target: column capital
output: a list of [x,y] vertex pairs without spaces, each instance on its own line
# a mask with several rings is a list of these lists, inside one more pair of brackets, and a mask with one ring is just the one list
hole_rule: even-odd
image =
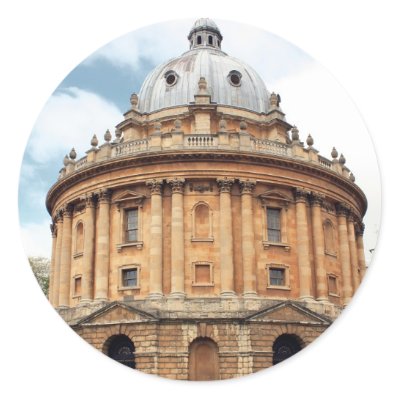
[[359,221],[357,221],[355,225],[355,231],[357,236],[363,236],[365,228],[365,224],[363,222]]
[[168,179],[167,178],[167,182],[170,187],[171,187],[172,193],[183,193],[185,180],[184,178],[176,177]]
[[294,190],[294,194],[296,203],[301,202],[306,203],[308,199],[310,192],[303,188],[297,187]]
[[223,193],[223,192],[230,193],[232,185],[233,185],[234,181],[234,179],[233,178],[223,177],[221,178],[217,178],[217,182],[220,192]]
[[69,203],[68,203],[64,205],[61,210],[63,218],[71,218],[73,213],[74,208],[73,204]]
[[321,207],[323,204],[325,197],[323,194],[316,192],[311,192],[310,196],[310,200],[311,206],[316,206]]
[[154,179],[146,181],[146,185],[150,188],[151,191],[151,195],[161,195],[162,193],[163,179]]
[[56,225],[55,220],[54,222],[50,224],[50,229],[52,237],[53,238],[57,237],[56,236],[57,229],[56,231]]
[[88,208],[94,208],[95,206],[96,197],[94,193],[87,193],[85,196],[85,207]]
[[255,180],[245,179],[240,179],[239,177],[239,182],[241,193],[242,194],[252,194],[256,185],[256,181]]
[[97,194],[99,203],[110,203],[112,191],[110,189],[106,188],[105,189],[101,189]]
[[342,216],[347,217],[350,213],[350,207],[347,203],[343,202],[341,202],[336,204],[336,212],[338,216]]

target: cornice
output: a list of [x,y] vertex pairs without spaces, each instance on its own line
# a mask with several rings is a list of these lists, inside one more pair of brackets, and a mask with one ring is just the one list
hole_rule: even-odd
[[253,164],[268,166],[273,166],[291,171],[301,172],[310,175],[328,180],[339,187],[353,197],[357,197],[357,201],[363,208],[363,215],[367,208],[367,200],[365,195],[359,187],[354,183],[332,171],[326,169],[316,164],[313,164],[308,161],[304,161],[271,154],[259,154],[229,150],[214,150],[211,152],[206,150],[172,151],[164,151],[166,150],[155,153],[151,152],[115,158],[88,165],[81,169],[56,182],[49,190],[46,199],[46,206],[50,214],[58,193],[62,192],[72,187],[76,184],[97,175],[131,167],[139,167],[144,165],[176,163],[178,161],[186,161],[190,162],[203,161],[227,161],[236,163]]

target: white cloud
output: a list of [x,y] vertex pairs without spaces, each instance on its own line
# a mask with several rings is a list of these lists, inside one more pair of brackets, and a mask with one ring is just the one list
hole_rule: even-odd
[[[68,153],[73,146],[77,150],[78,158],[82,157],[85,151],[89,149],[92,136],[96,134],[101,144],[104,133],[108,128],[113,133],[114,126],[122,120],[122,115],[116,106],[96,94],[73,87],[70,87],[51,96],[38,118],[33,130],[27,150],[35,162],[45,163],[54,158],[55,155]],[[62,165],[62,159],[60,159],[60,168]]]
[[45,221],[42,223],[33,224],[28,224],[21,226],[21,233],[23,246],[28,257],[29,256],[43,256],[49,258],[51,257],[51,232],[49,227],[50,221]]
[[[321,155],[330,159],[330,154],[333,146],[347,158],[346,166],[356,175],[356,182],[364,192],[368,200],[368,210],[364,220],[366,227],[364,238],[366,250],[376,247],[377,233],[380,224],[381,202],[381,194],[380,177],[377,159],[371,137],[363,121],[362,117],[347,93],[327,70],[316,63],[296,73],[276,82],[274,90],[280,93],[282,100],[281,107],[286,114],[289,123],[297,125],[300,131],[300,138],[304,143],[309,133],[314,137],[314,147],[319,150]],[[370,252],[365,255],[370,259]]]

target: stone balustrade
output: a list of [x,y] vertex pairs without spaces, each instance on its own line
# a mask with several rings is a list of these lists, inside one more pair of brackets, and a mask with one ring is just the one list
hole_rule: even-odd
[[[161,147],[152,147],[150,138],[131,140],[126,142],[109,144],[111,150],[108,156],[100,157],[96,154],[102,152],[102,147],[96,148],[92,148],[88,153],[88,156],[83,157],[77,161],[71,160],[60,172],[59,180],[73,172],[84,168],[96,162],[111,158],[127,157],[133,155],[149,152],[166,151],[174,151],[178,148],[183,149],[191,149],[236,150],[240,151],[264,154],[268,154],[290,158],[303,159],[310,162],[310,158],[306,154],[307,149],[301,148],[299,156],[299,151],[294,149],[295,144],[288,144],[276,141],[265,139],[260,139],[249,136],[249,140],[250,146],[243,147],[238,141],[232,141],[227,145],[223,145],[219,138],[218,134],[194,134],[190,135],[182,135],[181,144],[176,147],[171,146],[171,142],[167,140],[161,141]],[[321,167],[335,172],[350,179],[350,172],[348,168],[339,164],[336,160],[332,161],[322,156],[317,155],[314,162]],[[90,155],[89,153],[95,153]]]

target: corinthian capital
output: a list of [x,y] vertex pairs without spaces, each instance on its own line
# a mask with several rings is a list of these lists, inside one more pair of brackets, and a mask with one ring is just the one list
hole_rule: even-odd
[[306,203],[308,198],[309,192],[303,188],[296,187],[294,190],[295,201],[298,202],[302,202]]
[[109,203],[111,199],[111,197],[112,191],[109,189],[102,189],[98,194],[98,199],[100,203]]
[[183,193],[184,186],[185,180],[184,178],[176,177],[174,178],[168,179],[167,182],[171,188],[173,194],[174,193]]
[[256,181],[255,180],[245,179],[239,179],[239,183],[241,192],[241,194],[252,194],[256,185]]
[[321,207],[323,203],[325,197],[323,194],[316,192],[312,192],[310,196],[310,201],[312,206],[317,206]]
[[347,203],[343,202],[336,204],[336,211],[338,216],[343,216],[347,217],[350,213],[350,207]]
[[154,179],[146,181],[146,185],[150,188],[151,192],[151,195],[161,195],[162,193],[163,180],[161,179]]
[[73,213],[74,207],[72,204],[68,203],[64,205],[62,209],[63,218],[71,218]]
[[217,181],[218,186],[221,193],[224,192],[230,193],[232,185],[233,185],[234,181],[234,179],[225,177],[223,178],[218,178]]

